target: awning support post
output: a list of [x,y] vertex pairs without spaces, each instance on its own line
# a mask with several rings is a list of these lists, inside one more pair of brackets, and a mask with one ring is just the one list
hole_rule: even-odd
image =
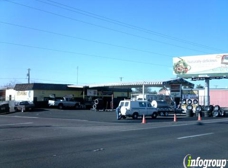
[[209,78],[205,78],[205,97],[204,102],[205,106],[206,106],[210,105],[210,101],[209,90],[209,86],[210,80],[209,82],[210,79]]
[[144,86],[144,82],[142,88],[143,98],[144,101],[144,96],[145,90],[144,92],[145,87]]

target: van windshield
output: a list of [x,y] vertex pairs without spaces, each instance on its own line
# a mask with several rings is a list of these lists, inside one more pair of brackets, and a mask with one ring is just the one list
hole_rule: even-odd
[[119,106],[123,106],[124,104],[124,102],[120,102]]

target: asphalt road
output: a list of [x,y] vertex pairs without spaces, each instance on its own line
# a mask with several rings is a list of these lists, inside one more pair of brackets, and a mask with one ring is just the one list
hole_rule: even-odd
[[177,116],[177,122],[173,122],[173,116],[167,117],[159,117],[155,119],[146,118],[147,124],[141,124],[141,119],[135,120],[130,119],[117,121],[115,116],[115,112],[98,112],[86,110],[65,110],[48,109],[33,112],[13,113],[5,115],[0,115],[0,167],[7,168],[42,168],[66,168],[70,167],[81,168],[124,168],[128,167],[135,168],[162,168],[166,167],[177,168],[183,168],[183,160],[189,153],[195,160],[198,156],[202,159],[228,159],[228,147],[227,142],[228,138],[228,118],[203,118],[200,122],[195,118],[188,118],[181,116]]

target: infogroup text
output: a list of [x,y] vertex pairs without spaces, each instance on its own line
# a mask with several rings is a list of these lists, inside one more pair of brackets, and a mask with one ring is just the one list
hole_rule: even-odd
[[184,168],[195,168],[197,167],[206,168],[214,167],[219,168],[225,168],[227,163],[227,159],[202,159],[199,157],[198,157],[195,159],[194,160],[190,154],[189,154],[185,156],[183,160],[183,164]]

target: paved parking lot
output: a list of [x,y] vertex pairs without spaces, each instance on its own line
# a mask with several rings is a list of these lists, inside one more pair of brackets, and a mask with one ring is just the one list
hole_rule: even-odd
[[[136,120],[134,120],[130,117],[126,119],[116,120],[116,115],[115,111],[103,111],[85,110],[81,110],[67,109],[61,110],[53,108],[47,108],[45,109],[36,109],[30,112],[13,112],[6,115],[15,116],[30,116],[44,118],[52,118],[73,119],[77,119],[91,121],[107,122],[114,123],[141,123],[142,119],[143,118],[139,118]],[[149,123],[160,122],[173,122],[174,118],[173,114],[168,115],[170,116],[159,116],[155,119],[149,118],[151,117],[146,117],[146,121]],[[185,114],[177,114],[177,122],[197,121],[198,117],[186,117]],[[223,119],[220,117],[214,118],[212,117],[202,117],[202,120],[221,119]]]
[[116,167],[123,168],[128,167],[137,168],[154,167],[152,168],[169,167],[183,167],[183,159],[187,154],[191,154],[193,158],[201,157],[202,158],[216,158],[220,159],[224,158],[228,159],[227,151],[228,151],[226,139],[228,132],[227,126],[228,118],[202,118],[202,122],[198,122],[196,117],[188,118],[184,116],[178,116],[177,122],[173,122],[173,116],[165,117],[159,117],[155,119],[146,118],[147,124],[141,124],[141,119],[135,120],[130,119],[122,120],[116,120],[115,112],[98,112],[87,110],[76,110],[38,109],[32,112],[19,112],[0,115],[0,147],[1,151],[0,156],[0,167],[9,168],[39,167],[47,168],[52,167],[59,168],[74,167],[99,168],[103,167],[116,168]]

